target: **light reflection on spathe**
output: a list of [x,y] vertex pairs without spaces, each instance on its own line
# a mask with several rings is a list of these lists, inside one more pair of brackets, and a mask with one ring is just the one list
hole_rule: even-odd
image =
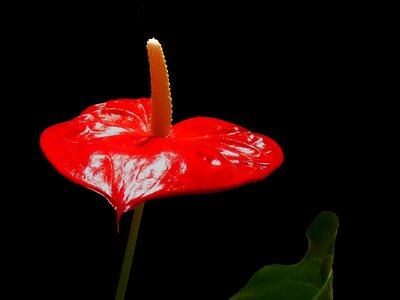
[[103,124],[99,122],[95,122],[93,126],[86,126],[85,128],[79,135],[83,138],[90,136],[93,138],[101,138],[118,135],[119,134],[124,132],[128,132],[128,130],[122,127],[112,126]]
[[240,151],[241,152],[245,154],[254,154],[255,152],[255,150],[248,147],[243,147],[235,146],[235,149]]
[[212,165],[215,166],[221,166],[221,161],[217,159],[213,159],[211,162]]
[[82,179],[86,182],[91,183],[95,186],[100,187],[101,191],[108,195],[111,195],[111,191],[110,174],[107,172],[111,165],[111,161],[107,155],[94,153],[90,157],[90,161],[87,166],[83,171],[83,177]]
[[[125,188],[124,193],[124,197],[125,201],[129,201],[133,197],[138,198],[150,195],[164,188],[165,188],[165,183],[169,183],[173,182],[175,177],[186,172],[186,165],[179,157],[176,153],[170,152],[162,152],[156,156],[148,158],[132,159],[124,165],[123,169],[125,174],[123,178],[124,183],[122,186]],[[168,172],[169,181],[162,180]]]
[[[128,202],[134,199],[150,195],[164,188],[166,184],[174,182],[175,177],[185,173],[187,169],[186,165],[175,152],[162,152],[157,155],[145,158],[134,157],[127,155],[116,154],[110,157],[108,155],[96,153],[90,156],[90,162],[83,171],[83,179],[87,182],[95,182],[95,186],[99,187],[106,197],[113,197],[123,195],[123,201]],[[169,180],[165,182],[164,178],[168,173]]]
[[[239,154],[235,152],[231,151],[227,149],[221,149],[221,154],[225,156],[232,157],[239,157]],[[236,150],[236,147],[235,148]]]
[[96,137],[102,138],[100,137],[106,137],[116,135],[123,132],[128,132],[127,130],[121,127],[120,127],[105,125],[101,123],[96,123],[94,127],[94,130],[98,131],[95,133]]
[[259,138],[255,143],[255,146],[259,148],[260,149],[266,148],[265,147],[266,145],[264,140],[263,138]]

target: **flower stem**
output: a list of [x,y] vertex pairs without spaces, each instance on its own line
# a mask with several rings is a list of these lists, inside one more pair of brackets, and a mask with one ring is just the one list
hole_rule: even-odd
[[126,290],[129,278],[131,266],[135,249],[137,239],[141,220],[142,212],[143,214],[144,203],[137,205],[134,211],[127,243],[126,249],[119,280],[116,296],[115,300],[124,300]]

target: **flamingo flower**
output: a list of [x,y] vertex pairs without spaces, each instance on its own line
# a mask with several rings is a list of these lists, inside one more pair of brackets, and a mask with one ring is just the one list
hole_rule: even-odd
[[109,100],[89,107],[72,120],[51,126],[44,130],[40,138],[40,146],[46,158],[60,174],[75,183],[95,191],[105,197],[116,211],[117,219],[125,212],[129,211],[148,200],[186,194],[218,192],[261,180],[279,167],[283,161],[283,154],[279,145],[272,139],[264,135],[252,132],[242,127],[220,119],[198,116],[172,125],[172,107],[167,68],[161,44],[155,39],[148,39],[147,50],[150,68],[151,84],[151,98]]

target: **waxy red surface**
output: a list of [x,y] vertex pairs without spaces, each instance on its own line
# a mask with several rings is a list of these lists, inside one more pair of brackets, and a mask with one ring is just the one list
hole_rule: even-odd
[[51,126],[42,133],[40,140],[40,146],[47,159],[58,172],[73,182],[95,191],[104,196],[117,211],[118,216],[147,200],[185,194],[217,192],[264,179],[283,163],[283,154],[279,145],[272,139],[264,135],[252,132],[239,126],[216,118],[202,117],[191,118],[173,125],[168,136],[164,138],[153,135],[150,129],[150,109],[151,99],[146,98],[138,99],[122,99],[112,100],[89,107],[72,120]]

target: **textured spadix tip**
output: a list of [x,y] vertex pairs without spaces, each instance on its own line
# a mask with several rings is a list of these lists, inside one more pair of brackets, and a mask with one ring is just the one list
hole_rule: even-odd
[[147,44],[156,45],[161,46],[158,40],[154,38],[150,38],[149,40],[148,38]]

